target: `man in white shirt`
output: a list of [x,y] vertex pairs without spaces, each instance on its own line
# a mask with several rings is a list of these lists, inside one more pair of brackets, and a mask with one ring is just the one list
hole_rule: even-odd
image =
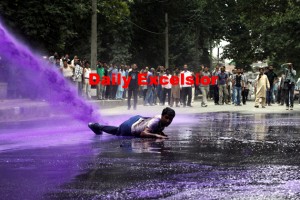
[[182,99],[183,107],[186,107],[186,105],[190,107],[193,107],[191,106],[192,92],[192,86],[191,84],[187,84],[187,80],[186,82],[187,77],[192,76],[192,74],[189,70],[188,72],[188,66],[185,64],[183,68],[185,69],[181,72],[181,77],[184,76],[183,79],[184,80],[183,85],[181,82],[180,84],[182,95]]
[[168,95],[168,105],[170,105],[171,95],[171,86],[172,86],[170,82],[171,77],[172,77],[170,73],[170,70],[168,69],[166,69],[166,73],[162,76],[167,77],[165,80],[165,82],[169,83],[165,85],[162,85],[163,90],[162,105],[165,105],[166,95]]

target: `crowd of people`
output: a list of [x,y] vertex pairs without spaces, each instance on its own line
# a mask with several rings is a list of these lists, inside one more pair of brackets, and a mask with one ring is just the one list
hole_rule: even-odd
[[[269,106],[277,102],[280,106],[286,104],[286,110],[292,110],[294,105],[294,90],[300,90],[300,78],[296,82],[296,72],[293,68],[293,63],[287,63],[282,65],[282,73],[280,77],[273,71],[273,67],[269,66],[259,69],[259,73],[255,80],[249,80],[246,74],[242,68],[237,67],[231,71],[226,71],[226,66],[218,64],[212,69],[203,65],[197,71],[190,71],[188,65],[184,65],[182,69],[178,68],[166,68],[160,65],[156,68],[146,67],[139,68],[136,64],[128,65],[116,65],[98,61],[95,72],[99,75],[100,79],[105,76],[112,77],[120,75],[122,77],[132,77],[128,88],[123,88],[124,82],[122,79],[120,84],[110,84],[104,85],[100,83],[96,86],[98,100],[122,100],[127,99],[128,105],[128,109],[136,109],[137,105],[138,97],[142,98],[145,106],[164,105],[180,107],[192,107],[195,97],[202,95],[201,106],[208,107],[208,99],[213,99],[215,105],[231,105],[238,106],[245,105],[251,95],[255,95],[255,107],[259,107],[260,103],[262,108]],[[57,67],[62,73],[64,77],[74,83],[78,89],[79,94],[91,100],[91,86],[89,82],[89,76],[92,71],[89,61],[81,60],[76,56],[71,60],[68,54],[59,58],[56,52],[54,55],[49,57],[49,62]],[[177,76],[180,80],[182,73],[184,77],[191,76],[195,79],[196,74],[201,76],[212,77],[217,77],[217,81],[207,84],[202,84],[202,82],[190,84],[179,82],[175,84],[170,83],[162,85],[159,81],[155,84],[151,81],[151,77],[158,77],[158,81],[163,76],[169,79],[173,76]],[[139,74],[144,74],[145,78],[142,85],[138,83]],[[130,99],[133,98],[133,107]]]

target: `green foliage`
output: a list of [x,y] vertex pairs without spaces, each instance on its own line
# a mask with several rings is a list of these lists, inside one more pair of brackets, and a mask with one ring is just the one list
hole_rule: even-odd
[[[23,36],[31,45],[47,51],[57,51],[62,53],[67,52],[78,53],[83,50],[87,50],[87,45],[90,37],[91,5],[91,1],[79,0],[55,0],[51,1],[41,0],[28,0],[26,1],[13,0],[9,1],[0,1],[0,12],[6,24],[13,30],[18,32],[18,34]],[[129,15],[129,9],[125,1],[117,0],[98,1],[99,17],[103,19],[98,21],[100,27],[106,24],[115,24],[120,22],[123,18],[125,16]]]
[[[164,0],[98,0],[98,58],[106,62],[121,63],[137,63],[142,66],[155,66],[164,64],[165,48],[165,13],[168,13],[169,21],[169,38],[170,66],[177,67],[187,64],[195,70],[199,70],[200,64],[210,65],[211,59],[209,54],[211,46],[224,39],[228,41],[229,45],[225,47],[223,58],[233,59],[238,66],[249,67],[251,63],[260,60],[268,60],[273,63],[292,62],[299,65],[300,61],[300,2],[295,0]],[[12,0],[0,2],[0,11],[2,19],[11,29],[34,47],[48,52],[57,51],[61,54],[67,52],[81,56],[89,59],[90,49],[91,11],[91,1],[81,0],[54,0],[50,1],[42,0]]]
[[273,63],[292,62],[297,64],[300,60],[298,55],[300,54],[300,9],[299,2],[295,0],[248,0],[234,1],[232,0],[230,8],[232,13],[238,13],[234,15],[238,18],[233,20],[233,15],[225,15],[225,19],[228,23],[227,29],[226,38],[230,43],[225,50],[225,57],[234,59],[244,64],[249,64],[258,60],[264,60],[266,59]]

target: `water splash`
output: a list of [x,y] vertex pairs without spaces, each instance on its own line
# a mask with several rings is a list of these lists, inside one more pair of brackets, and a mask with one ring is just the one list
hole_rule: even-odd
[[78,96],[75,87],[65,79],[58,70],[51,66],[41,59],[41,57],[32,53],[29,49],[14,38],[7,30],[0,21],[0,53],[2,60],[6,60],[8,64],[6,67],[14,68],[14,71],[20,72],[22,75],[21,80],[14,80],[17,81],[21,81],[20,87],[22,87],[26,93],[32,96],[37,96],[41,99],[45,100],[50,104],[52,108],[68,114],[72,117],[83,122],[96,121],[100,121],[100,116],[95,107],[87,102],[82,98]]

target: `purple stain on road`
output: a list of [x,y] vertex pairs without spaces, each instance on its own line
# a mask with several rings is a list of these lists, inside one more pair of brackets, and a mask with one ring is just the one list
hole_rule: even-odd
[[42,56],[35,55],[26,47],[15,39],[5,28],[0,21],[0,51],[1,59],[6,62],[6,67],[13,68],[17,73],[21,73],[21,79],[11,80],[11,82],[16,81],[20,82],[19,86],[23,88],[22,92],[26,91],[26,96],[34,97],[42,100],[46,100],[51,106],[51,108],[61,112],[69,114],[72,117],[85,123],[92,121],[101,121],[99,113],[97,113],[97,108],[87,102],[82,98],[78,96],[75,87],[65,79],[59,71],[42,60]]

